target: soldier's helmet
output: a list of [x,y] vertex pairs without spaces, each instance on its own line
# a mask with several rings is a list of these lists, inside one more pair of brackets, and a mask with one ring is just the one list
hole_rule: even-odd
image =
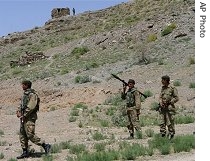
[[31,88],[32,84],[32,82],[28,80],[23,80],[22,83],[23,84],[30,88]]
[[162,75],[162,80],[165,80],[169,82],[170,81],[170,77],[168,75],[164,75],[163,77]]
[[129,79],[128,82],[129,83],[135,84],[135,81],[133,79]]

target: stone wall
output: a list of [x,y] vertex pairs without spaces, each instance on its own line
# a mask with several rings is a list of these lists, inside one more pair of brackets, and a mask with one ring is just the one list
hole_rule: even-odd
[[70,15],[70,10],[67,6],[67,8],[55,8],[51,11],[51,15],[52,19],[54,18],[58,18],[64,16]]

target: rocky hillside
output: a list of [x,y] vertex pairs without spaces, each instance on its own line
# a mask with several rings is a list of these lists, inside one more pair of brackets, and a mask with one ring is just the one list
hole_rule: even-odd
[[[119,140],[128,134],[125,129],[117,127],[105,113],[109,108],[114,106],[113,100],[117,95],[123,84],[109,74],[114,73],[126,81],[130,78],[136,79],[136,86],[143,92],[152,94],[142,102],[142,118],[146,118],[150,115],[156,117],[156,112],[151,110],[154,103],[158,101],[158,96],[161,86],[160,77],[166,74],[171,77],[171,81],[177,88],[180,96],[180,100],[177,104],[179,116],[190,116],[194,119],[195,77],[195,62],[194,58],[195,43],[194,26],[195,12],[193,0],[172,0],[168,1],[162,0],[136,0],[128,3],[123,3],[116,6],[95,12],[87,12],[74,16],[67,16],[47,21],[44,26],[35,28],[21,33],[13,33],[1,38],[0,39],[0,110],[2,118],[0,130],[4,131],[4,137],[0,136],[1,140],[6,140],[6,146],[0,146],[0,149],[4,154],[7,159],[20,153],[13,148],[15,147],[20,149],[17,136],[11,137],[11,133],[15,135],[19,123],[15,115],[15,111],[20,102],[22,91],[20,84],[21,80],[25,79],[29,79],[33,81],[33,86],[41,96],[41,102],[40,121],[38,121],[38,125],[37,133],[43,136],[49,136],[49,142],[53,143],[57,143],[71,139],[76,141],[73,143],[84,142],[90,149],[89,135],[88,130],[93,131],[99,129],[103,131],[103,127],[98,126],[99,119],[94,119],[89,114],[81,112],[76,120],[72,122],[68,121],[69,111],[77,105],[82,104],[90,110],[96,111],[95,116],[105,120],[109,120],[109,126],[113,134],[105,128],[106,135],[116,134]],[[189,124],[178,126],[180,130],[177,134],[191,134],[194,130],[194,121]],[[62,157],[67,155],[65,151],[56,156],[62,160],[66,160]],[[194,151],[186,154],[190,159],[194,158]],[[17,122],[15,126],[8,123],[6,118],[13,122]],[[60,122],[63,126],[61,130],[57,130]],[[67,121],[58,119],[64,115]],[[74,134],[67,128],[74,128]],[[158,134],[158,128],[155,124],[154,128]],[[179,154],[174,154],[170,155],[176,158]],[[83,127],[78,127],[79,122],[83,124]],[[51,128],[53,121],[56,128]],[[45,121],[45,126],[40,122]],[[160,155],[156,154],[158,157],[160,160]],[[81,133],[81,139],[78,137]],[[47,121],[44,118],[46,115]]]

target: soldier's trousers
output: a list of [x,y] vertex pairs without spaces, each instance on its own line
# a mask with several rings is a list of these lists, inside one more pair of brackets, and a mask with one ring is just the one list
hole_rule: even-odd
[[19,139],[20,139],[21,146],[23,149],[27,149],[28,147],[28,142],[29,140],[35,144],[41,146],[44,142],[45,141],[40,139],[42,138],[39,138],[39,137],[35,135],[35,120],[31,120],[29,121],[25,121],[25,122],[21,124],[20,131]]
[[174,118],[175,114],[174,114],[169,111],[160,111],[160,133],[162,134],[166,134],[167,130],[166,131],[166,126],[167,126],[169,134],[172,135],[176,134],[175,133],[175,127]]
[[128,109],[127,107],[127,111],[128,119],[129,123],[128,123],[127,127],[130,133],[134,133],[134,129],[136,129],[138,132],[141,128],[140,127],[139,120],[137,116],[137,112],[135,108],[136,107],[129,107]]

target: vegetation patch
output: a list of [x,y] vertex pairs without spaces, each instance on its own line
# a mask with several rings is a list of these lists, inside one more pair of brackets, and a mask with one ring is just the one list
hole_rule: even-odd
[[176,28],[176,24],[174,23],[172,23],[170,24],[164,28],[161,32],[161,36],[164,36],[169,34]]

